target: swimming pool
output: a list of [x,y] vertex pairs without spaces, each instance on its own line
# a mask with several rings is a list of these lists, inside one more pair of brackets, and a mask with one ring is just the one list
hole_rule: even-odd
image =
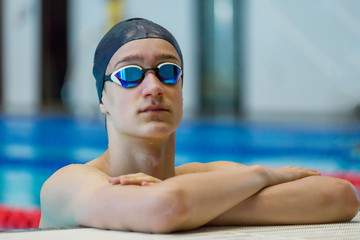
[[[318,169],[326,174],[347,176],[349,177],[360,176],[360,125],[293,125],[238,122],[237,123],[213,122],[206,120],[184,121],[177,132],[176,159],[176,165],[182,164],[193,161],[206,162],[217,160],[227,160],[239,162],[246,164],[260,164],[274,167],[288,165],[301,166]],[[13,117],[1,116],[0,121],[0,191],[0,205],[15,206],[26,208],[40,207],[39,195],[42,184],[51,174],[61,167],[71,163],[84,163],[101,155],[107,149],[107,138],[103,120],[96,119],[74,118],[66,116]]]

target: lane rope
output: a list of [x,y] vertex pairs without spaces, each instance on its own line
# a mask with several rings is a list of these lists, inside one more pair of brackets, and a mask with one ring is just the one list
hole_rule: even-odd
[[41,215],[41,212],[39,208],[28,209],[24,209],[19,207],[13,207],[2,205],[0,205],[0,230],[23,229],[38,228],[39,226],[40,219]]

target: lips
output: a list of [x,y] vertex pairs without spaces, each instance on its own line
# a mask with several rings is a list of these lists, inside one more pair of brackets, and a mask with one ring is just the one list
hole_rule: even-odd
[[151,105],[141,110],[140,109],[140,113],[156,113],[165,112],[169,112],[169,109],[161,105]]

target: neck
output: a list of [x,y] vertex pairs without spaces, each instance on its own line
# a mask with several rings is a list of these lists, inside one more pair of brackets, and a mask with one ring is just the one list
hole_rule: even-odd
[[103,159],[104,159],[105,170],[109,176],[120,176],[126,174],[137,173],[141,172],[163,180],[168,178],[174,176],[175,142],[175,132],[165,138],[161,139],[146,138],[131,136],[119,133],[115,131],[108,131],[109,139],[109,149],[105,154]]

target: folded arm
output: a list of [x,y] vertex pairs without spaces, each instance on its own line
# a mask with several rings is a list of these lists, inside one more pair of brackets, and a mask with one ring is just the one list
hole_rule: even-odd
[[130,185],[126,186],[108,184],[108,176],[94,168],[82,165],[73,165],[61,170],[49,179],[44,185],[41,192],[42,217],[41,222],[41,227],[68,227],[80,225],[99,228],[151,232],[167,232],[190,229],[201,226],[218,217],[265,187],[317,174],[313,171],[300,168],[290,168],[270,169],[258,166],[218,171],[189,174],[171,178],[157,184],[146,186]]
[[[290,224],[303,224],[333,222],[350,221],[358,212],[360,205],[359,194],[352,184],[345,180],[322,176],[312,176],[309,177],[264,188],[256,194],[238,204],[213,220],[208,224],[217,225],[229,225],[233,224],[240,225]],[[246,166],[234,162],[218,161],[204,164],[200,163],[193,163],[182,165],[176,169],[178,174],[186,174],[191,172],[214,171],[228,169],[241,168]]]

